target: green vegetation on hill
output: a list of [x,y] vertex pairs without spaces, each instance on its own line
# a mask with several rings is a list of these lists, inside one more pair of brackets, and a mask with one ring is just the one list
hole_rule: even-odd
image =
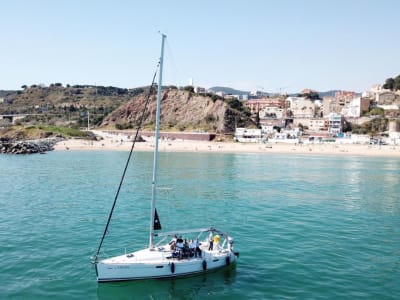
[[77,137],[84,138],[92,136],[89,132],[67,127],[60,127],[48,125],[41,125],[39,126],[30,126],[25,129],[29,130],[32,129],[36,129],[40,130],[44,132],[50,133],[53,135],[57,135],[61,136],[65,138],[72,137]]
[[352,128],[352,133],[355,134],[368,134],[372,136],[375,136],[387,130],[388,125],[389,121],[388,119],[382,116],[380,116],[370,121],[366,122],[361,125],[353,125]]
[[27,115],[25,119],[18,121],[22,124],[30,124],[35,125],[42,124],[80,128],[87,125],[88,114],[89,114],[91,126],[99,126],[106,115],[113,111],[121,105],[129,101],[133,97],[146,91],[147,87],[141,87],[133,89],[125,89],[114,87],[110,87],[86,85],[76,85],[63,87],[61,83],[55,83],[47,87],[36,85],[29,86],[22,85],[23,90],[17,91],[11,91],[5,94],[3,100],[0,104],[0,114],[23,114]]
[[386,79],[385,84],[383,86],[384,89],[388,89],[394,91],[400,90],[400,75],[399,75],[394,78],[390,78]]
[[13,126],[0,130],[0,138],[13,140],[40,139],[53,137],[72,138],[84,138],[88,139],[93,138],[93,134],[90,132],[78,130],[73,128],[52,126],[42,125],[37,126]]

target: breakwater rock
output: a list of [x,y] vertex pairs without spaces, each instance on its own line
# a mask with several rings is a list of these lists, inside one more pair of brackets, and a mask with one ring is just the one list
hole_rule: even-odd
[[54,150],[54,145],[61,139],[51,139],[29,140],[20,140],[16,141],[5,139],[0,139],[0,153],[15,154],[27,154],[44,153],[48,151]]

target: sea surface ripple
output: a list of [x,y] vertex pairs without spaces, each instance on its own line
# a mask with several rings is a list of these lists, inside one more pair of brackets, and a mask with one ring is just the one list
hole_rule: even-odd
[[[3,258],[0,262],[0,299],[275,299],[400,299],[400,161],[395,158],[384,158],[251,154],[188,153],[161,153],[157,207],[164,230],[169,231],[180,227],[191,228],[214,226],[226,231],[235,238],[235,250],[241,253],[236,267],[189,278],[104,284],[97,284],[91,258],[99,244],[127,156],[126,152],[60,152],[43,155],[0,156],[0,252]],[[145,247],[148,240],[148,227],[150,210],[152,153],[135,153],[134,162],[130,167],[101,254],[112,255]]]

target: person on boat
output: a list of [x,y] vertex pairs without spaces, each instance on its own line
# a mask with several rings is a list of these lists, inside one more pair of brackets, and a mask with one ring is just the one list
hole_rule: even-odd
[[211,232],[209,239],[209,245],[208,250],[213,250],[213,236]]
[[218,234],[214,236],[213,241],[213,246],[217,247],[215,248],[218,249],[218,245],[220,240],[220,236]]
[[169,241],[170,249],[170,250],[174,250],[176,249],[177,237],[175,234],[174,236],[170,242]]
[[232,238],[230,238],[228,239],[229,245],[229,250],[232,251],[233,251],[233,244],[234,242]]
[[190,257],[197,256],[196,253],[197,255],[196,250],[196,242],[194,240],[190,240],[189,247],[189,249]]
[[200,244],[198,238],[193,242],[194,248],[194,253],[195,257],[199,257],[203,256],[201,254]]
[[176,246],[176,250],[178,250],[179,254],[179,258],[182,258],[182,256],[184,248],[183,240],[181,237],[177,239]]
[[187,239],[184,240],[183,249],[183,253],[185,257],[189,257],[190,256],[190,252],[189,241],[188,243]]
[[182,250],[184,247],[183,240],[181,239],[177,239],[176,246],[178,249],[178,250]]

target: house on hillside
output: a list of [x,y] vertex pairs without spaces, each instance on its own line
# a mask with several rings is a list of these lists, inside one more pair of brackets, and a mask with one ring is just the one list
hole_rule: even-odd
[[339,106],[343,107],[348,104],[355,98],[357,97],[357,94],[353,91],[339,91],[335,93],[335,97],[336,101],[339,105]]
[[341,113],[342,113],[344,117],[355,118],[359,118],[363,113],[368,111],[369,109],[371,100],[368,98],[357,97],[353,99],[348,103],[348,104],[343,107]]
[[378,105],[391,105],[395,103],[398,96],[393,92],[391,91],[383,91],[385,92],[380,92],[375,94],[375,100]]
[[202,94],[206,93],[206,89],[202,87],[197,86],[195,87],[194,88],[194,92],[199,94],[202,93],[204,93]]
[[315,117],[316,107],[314,101],[312,101],[303,97],[287,97],[286,102],[290,105],[287,109],[289,114],[295,118],[313,118]]
[[323,98],[323,116],[327,116],[331,113],[340,113],[342,109],[342,108],[337,101],[335,97],[329,96]]
[[252,115],[256,114],[260,111],[265,109],[266,108],[271,107],[275,107],[283,109],[285,106],[285,99],[280,97],[276,97],[274,98],[264,98],[252,99],[248,100],[243,103],[249,110]]

